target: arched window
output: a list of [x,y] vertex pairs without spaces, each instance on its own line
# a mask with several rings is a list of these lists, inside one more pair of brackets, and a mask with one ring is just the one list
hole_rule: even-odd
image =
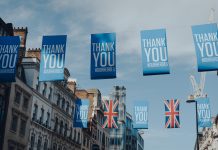
[[57,150],[57,144],[55,142],[53,145],[53,149],[51,150]]
[[69,113],[69,102],[67,100],[66,105],[67,103],[66,112]]
[[60,106],[60,94],[57,94],[57,106]]
[[55,122],[54,131],[57,131],[58,125],[58,119],[59,118],[55,117]]
[[41,147],[42,141],[41,137],[38,137],[37,148],[37,150],[41,150]]
[[43,93],[42,91],[43,96],[46,96],[47,86],[46,82],[45,84],[44,82],[44,86]]
[[63,132],[63,121],[61,121],[60,126],[59,134],[62,134]]
[[52,92],[52,87],[50,87],[49,90],[49,94],[48,99],[51,100]]
[[58,150],[62,150],[62,146],[60,145],[59,144]]
[[63,97],[62,102],[62,109],[65,110],[65,99]]
[[30,148],[33,149],[35,141],[35,134],[33,133],[32,132],[31,137]]
[[48,148],[48,141],[49,140],[45,139],[44,146],[43,145],[43,150],[47,150]]
[[67,130],[68,128],[66,123],[65,123],[64,136],[67,136]]
[[74,141],[76,141],[76,130],[74,130]]

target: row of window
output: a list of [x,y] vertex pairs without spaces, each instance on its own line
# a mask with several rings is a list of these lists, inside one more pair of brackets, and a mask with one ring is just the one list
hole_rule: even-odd
[[[70,104],[69,101],[65,100],[65,98],[61,97],[60,94],[57,94],[57,103],[56,101],[57,106],[59,106],[62,110],[66,111],[69,115],[70,108]],[[73,115],[74,108],[72,108],[72,113]]]
[[110,138],[110,145],[121,145],[122,139],[120,138],[112,138],[114,137]]
[[88,149],[89,147],[90,140],[89,139],[85,137],[85,134],[83,137],[83,146],[87,147]]
[[62,150],[66,150],[66,148],[64,146],[63,149],[62,148],[62,146],[60,145],[58,145],[55,143],[54,142],[52,150]]
[[[43,86],[42,93],[40,92],[41,88],[40,90],[41,84],[42,83],[38,81],[38,84],[36,86],[36,90],[41,93],[42,95],[50,100],[51,100],[52,96],[52,90],[53,92],[52,87],[50,87],[48,88],[46,81],[45,83],[44,81]],[[47,98],[48,89],[49,89],[49,93]]]
[[73,134],[73,129],[71,126],[70,131],[69,137],[67,133],[68,133],[68,127],[67,123],[64,124],[62,120],[60,122],[56,116],[55,120],[54,131],[59,134],[65,136],[63,137],[68,137],[73,140],[79,143],[80,143],[80,132],[77,133],[76,129],[74,129],[74,133]]
[[16,106],[17,104],[18,108],[22,102],[22,108],[25,112],[26,111],[28,110],[29,102],[29,97],[31,97],[27,95],[22,92],[20,91],[22,90],[16,90],[15,95],[14,102]]
[[[15,114],[12,114],[12,117],[10,130],[15,133],[17,132],[18,125],[19,121],[19,115]],[[25,135],[26,130],[27,120],[22,118],[21,116],[20,118],[20,122],[19,131],[19,135],[22,137],[26,136]]]
[[38,136],[38,139],[36,144],[35,138],[35,134],[33,132],[31,135],[30,142],[30,146],[29,150],[33,150],[35,146],[37,150],[48,150],[48,139],[45,139],[43,143],[42,138],[41,136]]
[[41,108],[41,113],[39,119],[37,118],[38,114],[38,105],[36,104],[34,104],[34,106],[32,120],[37,122],[41,124],[47,126],[45,127],[49,127],[50,122],[49,124],[50,118],[50,112],[47,112],[46,115],[46,121],[45,119],[44,115],[45,117],[45,112],[44,108]]

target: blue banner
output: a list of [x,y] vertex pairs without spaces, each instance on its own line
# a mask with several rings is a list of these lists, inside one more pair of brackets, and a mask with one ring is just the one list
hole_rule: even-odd
[[198,119],[198,126],[201,127],[210,127],[212,126],[211,117],[210,107],[209,100],[208,98],[200,98],[196,99],[197,103]]
[[102,34],[91,34],[91,79],[101,79],[116,78],[116,34],[114,33],[104,33]]
[[76,108],[75,106],[74,122],[74,127],[85,128],[87,128],[88,117],[89,107],[89,100],[85,100],[77,99],[75,104]]
[[64,66],[65,60],[66,42],[67,36],[65,35],[60,35],[56,36],[43,36],[42,46],[41,53],[40,66],[40,70],[39,81],[47,81],[64,80]]
[[217,24],[213,23],[215,24],[209,24],[192,26],[193,39],[194,39],[196,54],[197,58],[198,70],[200,72],[205,71],[209,71],[218,70],[218,47]]
[[15,81],[16,71],[17,61],[19,56],[20,40],[19,36],[0,36],[0,82],[13,82]]
[[133,113],[134,113],[133,116],[133,128],[140,129],[148,129],[148,103],[143,101],[137,101],[134,103],[133,110],[134,108]]
[[143,75],[152,75],[165,74],[169,74],[170,72],[170,70],[168,60],[168,54],[166,36],[166,30],[164,29],[160,29],[156,30],[147,30],[141,31],[141,41],[142,55]]

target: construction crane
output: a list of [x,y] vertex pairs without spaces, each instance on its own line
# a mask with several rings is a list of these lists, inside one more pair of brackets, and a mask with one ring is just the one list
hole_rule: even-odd
[[205,97],[204,89],[205,83],[206,72],[202,72],[201,75],[200,82],[198,85],[197,83],[194,76],[192,74],[190,77],[191,82],[193,89],[193,95],[190,96],[193,96],[189,98],[191,99],[195,99],[199,97]]

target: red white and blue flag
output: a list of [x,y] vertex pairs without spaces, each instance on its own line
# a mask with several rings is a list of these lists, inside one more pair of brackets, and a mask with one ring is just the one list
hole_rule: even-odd
[[172,99],[170,100],[164,100],[165,108],[165,128],[180,128],[180,124],[179,111],[179,104],[180,104],[179,100],[175,99],[176,100]]
[[118,114],[118,106],[119,102],[116,100],[103,100],[104,108],[104,123],[102,127],[105,128],[118,128],[117,122]]

